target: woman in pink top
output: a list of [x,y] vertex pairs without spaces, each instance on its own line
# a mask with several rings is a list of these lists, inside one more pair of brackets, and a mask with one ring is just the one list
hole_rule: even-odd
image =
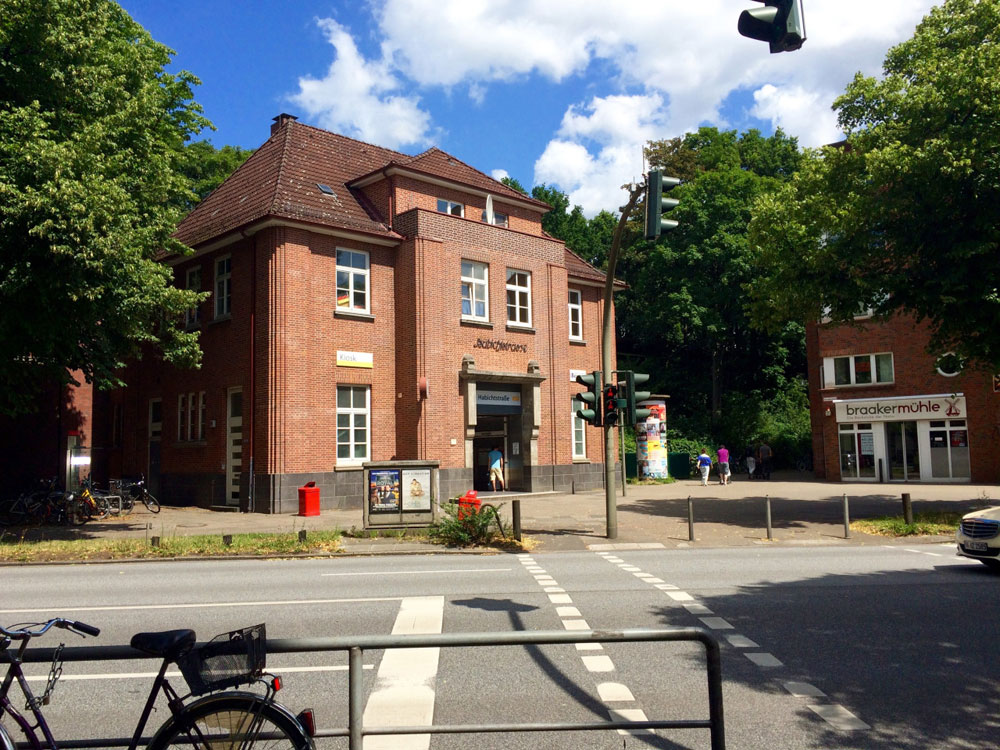
[[731,474],[729,460],[730,462],[729,450],[722,444],[717,451],[719,471],[720,480],[720,484],[724,485],[728,485]]

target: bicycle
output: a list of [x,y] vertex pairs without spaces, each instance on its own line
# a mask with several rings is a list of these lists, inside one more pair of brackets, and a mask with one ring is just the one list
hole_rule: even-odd
[[[93,518],[100,520],[107,517],[111,513],[110,496],[93,488],[93,480],[89,476],[81,481],[81,490],[75,497],[74,502],[70,503],[68,517],[71,525],[80,525]],[[119,501],[118,496],[114,498]]]
[[[163,659],[128,747],[135,750],[141,745],[157,750],[179,747],[207,750],[218,748],[287,748],[291,750],[315,750],[311,737],[314,727],[311,709],[296,716],[273,699],[281,686],[280,677],[264,673],[266,635],[264,624],[223,634],[196,648],[194,632],[186,629],[134,634],[131,647]],[[56,649],[44,694],[35,697],[21,669],[24,651],[31,639],[45,634],[52,627],[64,628],[83,636],[97,636],[101,630],[81,622],[58,618],[42,623],[27,623],[9,628],[0,627],[0,652],[7,652],[8,670],[0,688],[0,719],[9,715],[23,733],[31,750],[59,749],[43,714],[42,706],[47,705],[63,668],[60,656],[63,644]],[[170,716],[151,739],[141,737],[161,691],[166,699]],[[183,697],[172,688],[165,674],[170,664],[177,664],[191,692]],[[25,710],[34,716],[34,725],[15,708],[8,694],[15,680],[26,698]],[[0,724],[0,750],[15,750],[16,746],[9,732]],[[265,684],[265,694],[230,689],[254,683]],[[13,641],[21,641],[15,652],[7,651]]]
[[131,499],[133,503],[137,500],[141,501],[148,510],[153,513],[159,513],[161,509],[160,503],[153,495],[149,493],[146,484],[144,475],[140,473],[140,478],[129,485],[123,488],[123,494],[127,493]]

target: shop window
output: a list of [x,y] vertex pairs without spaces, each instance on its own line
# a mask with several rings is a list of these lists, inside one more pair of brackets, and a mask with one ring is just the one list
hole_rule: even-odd
[[572,436],[572,457],[575,459],[587,458],[586,447],[586,430],[587,424],[584,420],[577,416],[576,412],[580,407],[579,403],[575,398],[571,400],[572,412],[571,411]]
[[336,271],[337,293],[336,310],[342,311],[369,313],[369,256],[367,252],[337,248]]
[[215,266],[215,318],[222,318],[231,315],[231,256],[226,256],[217,260]]
[[459,217],[464,217],[464,204],[442,199],[437,199],[437,210],[440,212]]
[[570,289],[568,295],[569,333],[570,340],[579,341],[583,341],[582,322],[582,295],[580,290]]
[[366,386],[337,386],[337,465],[347,465],[360,463],[369,459],[370,407],[370,388]]
[[891,353],[881,353],[840,357],[826,358],[824,365],[825,373],[833,372],[833,383],[827,382],[827,385],[841,386],[894,383],[893,359]]
[[[186,273],[186,289],[197,292],[201,292],[201,267],[188,269]],[[200,322],[200,312],[198,304],[185,311],[185,324],[187,328],[193,328],[198,326]]]
[[929,433],[931,462],[931,477],[941,479],[967,479],[971,477],[969,452],[968,432],[966,420],[937,420],[930,422],[930,429]]
[[507,321],[509,325],[531,327],[531,274],[527,272],[508,269],[506,289],[507,297]]
[[[492,224],[496,226],[508,227],[509,223],[507,214],[500,212],[494,211]],[[484,209],[482,215],[482,221],[487,222],[488,218],[487,213]]]
[[483,263],[463,260],[461,264],[461,278],[462,318],[487,322],[489,318],[488,293],[488,266]]
[[857,424],[839,424],[839,447],[841,475],[842,479],[876,479],[876,471],[874,435],[871,423],[861,423]]

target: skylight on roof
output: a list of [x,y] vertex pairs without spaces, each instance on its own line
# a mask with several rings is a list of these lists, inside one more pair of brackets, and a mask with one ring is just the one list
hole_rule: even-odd
[[329,185],[325,184],[317,183],[317,186],[322,193],[335,196],[335,192]]

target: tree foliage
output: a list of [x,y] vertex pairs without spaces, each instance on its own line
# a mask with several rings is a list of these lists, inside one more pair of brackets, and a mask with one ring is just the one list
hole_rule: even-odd
[[849,322],[860,308],[872,307],[881,316],[900,312],[930,322],[933,352],[953,351],[984,364],[1000,367],[1000,61],[1000,0],[946,0],[922,21],[911,39],[891,49],[884,60],[882,80],[858,74],[833,106],[848,137],[845,145],[810,153],[804,168],[782,191],[761,197],[750,229],[761,257],[751,286],[755,319],[774,328],[786,319],[815,320],[825,313],[835,321]]
[[219,149],[215,148],[209,140],[188,143],[184,149],[184,155],[179,168],[180,173],[189,181],[189,187],[193,196],[181,196],[185,201],[181,207],[188,212],[224,181],[253,153],[253,149],[246,149],[236,146],[226,145]]
[[167,361],[180,365],[196,365],[200,356],[196,335],[181,329],[182,312],[196,301],[196,294],[173,287],[171,269],[156,261],[159,251],[186,251],[169,237],[183,210],[195,197],[180,170],[185,158],[184,142],[209,124],[191,95],[198,80],[188,73],[166,74],[171,51],[155,41],[116,4],[107,0],[6,0],[0,19],[0,308],[0,410],[11,413],[28,408],[36,383],[69,380],[68,370],[81,370],[86,378],[103,387],[119,383],[115,371],[145,344],[160,350]]
[[669,194],[681,203],[669,216],[680,224],[654,244],[642,240],[639,220],[620,266],[620,275],[631,287],[618,297],[619,351],[634,358],[637,368],[654,374],[653,389],[670,394],[671,423],[691,435],[710,435],[733,444],[772,435],[767,419],[781,395],[793,388],[805,374],[803,329],[800,325],[787,324],[768,334],[752,327],[741,286],[753,275],[753,258],[746,232],[756,198],[776,189],[798,168],[801,157],[795,141],[779,130],[766,139],[755,129],[742,134],[705,127],[680,138],[651,142],[645,151],[650,164],[686,181]]

